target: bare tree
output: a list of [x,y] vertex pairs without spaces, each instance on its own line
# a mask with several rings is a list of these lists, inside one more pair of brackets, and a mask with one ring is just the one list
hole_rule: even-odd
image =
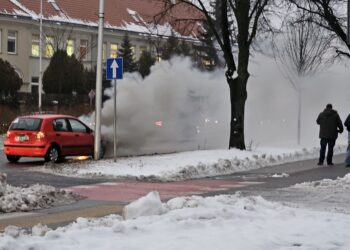
[[287,0],[299,8],[311,14],[315,17],[313,20],[316,24],[325,29],[332,32],[341,42],[342,46],[336,48],[336,53],[350,58],[350,44],[346,32],[346,12],[345,12],[348,0]]
[[[45,47],[47,46],[52,49],[52,56],[54,52],[58,51],[59,50],[67,50],[68,45],[69,47],[68,41],[70,40],[74,40],[73,33],[74,35],[74,27],[72,26],[63,26],[55,24],[49,24],[49,27],[44,30],[45,32],[43,36]],[[86,54],[97,45],[97,39],[98,38],[94,39],[97,34],[96,35],[92,35],[89,42],[86,47],[84,51],[80,51],[79,49],[79,45],[76,43],[74,43],[74,49],[76,58],[80,61],[81,61]]]
[[[218,11],[220,18],[219,25],[216,25],[215,15],[212,14],[208,1],[202,0],[157,0],[163,3],[163,11],[154,17],[156,23],[166,20],[178,25],[177,27],[188,31],[188,27],[192,28],[196,28],[195,24],[191,26],[188,24],[201,22],[203,18],[207,20],[208,26],[212,31],[219,46],[222,51],[226,66],[226,80],[229,86],[231,106],[231,116],[230,131],[229,148],[245,149],[244,129],[245,105],[247,98],[247,83],[250,75],[248,69],[251,47],[256,37],[268,25],[268,18],[266,14],[269,10],[269,5],[274,0],[216,0],[220,3]],[[181,9],[194,10],[190,17],[175,15],[181,13]],[[237,41],[233,45],[232,41]],[[235,58],[237,58],[237,67]],[[172,18],[172,20],[167,19]]]
[[298,95],[297,143],[300,145],[301,135],[301,123],[302,101],[302,86],[303,78],[313,75],[327,63],[327,54],[329,51],[332,38],[327,32],[323,32],[322,28],[313,22],[313,15],[309,15],[304,11],[299,11],[295,16],[288,19],[287,20],[283,34],[278,35],[278,39],[273,41],[274,55],[280,70],[284,76],[292,85]]

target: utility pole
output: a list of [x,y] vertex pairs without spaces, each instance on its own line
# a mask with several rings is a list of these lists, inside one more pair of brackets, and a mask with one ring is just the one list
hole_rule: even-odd
[[95,108],[95,133],[94,154],[94,159],[99,161],[101,154],[101,120],[102,98],[102,52],[103,40],[104,18],[104,0],[99,0],[99,12],[98,41],[97,62],[96,81],[96,85]]

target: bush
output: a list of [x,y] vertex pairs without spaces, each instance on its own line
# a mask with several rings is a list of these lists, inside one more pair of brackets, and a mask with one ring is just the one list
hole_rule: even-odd
[[22,79],[19,77],[15,70],[10,64],[8,61],[5,61],[0,58],[0,93],[3,95],[15,95],[16,93],[20,88],[23,83]]

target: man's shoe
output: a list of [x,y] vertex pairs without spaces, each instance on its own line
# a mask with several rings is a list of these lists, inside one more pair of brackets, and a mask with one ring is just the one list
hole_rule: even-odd
[[333,166],[335,164],[331,163],[327,163],[328,166]]
[[323,165],[323,163],[322,162],[318,162],[317,165]]

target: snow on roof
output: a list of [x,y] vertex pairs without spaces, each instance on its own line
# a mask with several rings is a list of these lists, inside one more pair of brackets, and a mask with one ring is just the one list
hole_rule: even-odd
[[[200,19],[200,13],[196,10],[191,9],[187,6],[177,6],[169,17],[155,25],[154,16],[158,14],[162,11],[163,5],[160,1],[156,0],[107,0],[105,3],[105,27],[110,29],[125,30],[142,33],[151,33],[155,32],[159,35],[169,36],[173,33],[178,36],[191,38],[195,36],[200,25],[196,22],[191,25],[185,22],[181,24],[175,23],[173,17],[184,19],[193,19],[194,16]],[[43,8],[43,20],[94,27],[98,27],[98,9],[99,11],[98,1],[94,0],[55,0],[54,3],[46,0],[42,0]],[[30,17],[34,20],[40,19],[40,1],[26,0],[1,0],[0,14],[11,15],[19,17]]]

